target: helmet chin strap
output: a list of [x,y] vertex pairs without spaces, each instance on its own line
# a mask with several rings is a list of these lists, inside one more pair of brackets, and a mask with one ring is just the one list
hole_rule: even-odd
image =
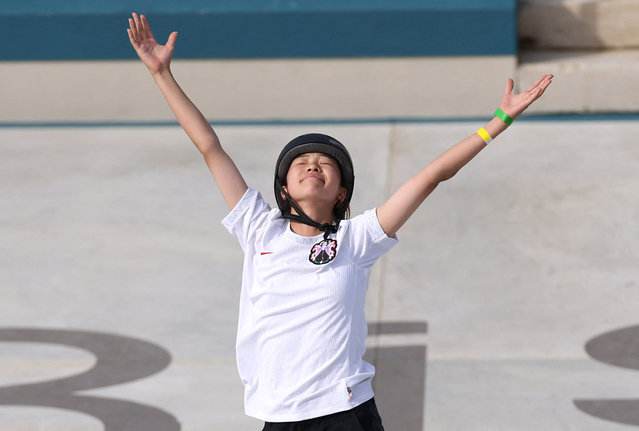
[[324,233],[324,240],[327,240],[331,233],[337,233],[339,225],[339,220],[330,224],[326,223],[321,224],[313,220],[301,210],[301,209],[284,189],[281,185],[280,190],[289,202],[291,206],[298,214],[286,213],[282,214],[283,218],[287,219],[311,226],[316,228]]

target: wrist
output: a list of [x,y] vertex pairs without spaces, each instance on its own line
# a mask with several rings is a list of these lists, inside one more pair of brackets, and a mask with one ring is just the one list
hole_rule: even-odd
[[172,73],[169,65],[165,66],[155,70],[148,69],[154,79],[157,81],[158,80],[162,80],[166,78],[170,78],[172,77]]
[[512,125],[513,122],[515,117],[514,117],[510,115],[505,112],[501,108],[497,108],[497,109],[494,113],[495,117],[501,120],[508,126]]
[[499,135],[505,131],[508,127],[502,120],[496,117],[494,117],[488,122],[483,127],[492,139],[495,140]]

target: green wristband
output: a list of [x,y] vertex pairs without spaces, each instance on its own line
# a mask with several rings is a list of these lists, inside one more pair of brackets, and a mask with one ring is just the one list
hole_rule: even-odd
[[499,118],[503,121],[509,126],[513,123],[514,119],[507,114],[500,108],[499,108],[495,111],[494,115],[498,118]]

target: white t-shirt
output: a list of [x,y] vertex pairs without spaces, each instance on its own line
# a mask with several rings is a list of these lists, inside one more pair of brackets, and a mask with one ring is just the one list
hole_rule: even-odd
[[312,246],[323,239],[323,235],[308,237],[298,235],[291,230],[289,220],[282,219],[280,209],[271,209],[256,190],[249,189],[238,204],[223,221],[224,226],[237,237],[244,252],[243,274],[236,349],[239,373],[245,388],[245,411],[247,415],[269,422],[299,421],[351,409],[373,397],[371,382],[375,368],[363,360],[367,330],[364,308],[370,270],[375,261],[397,242],[396,238],[389,238],[381,228],[374,209],[340,223],[339,231],[330,237],[337,240],[337,252],[333,261],[318,266],[308,259]]

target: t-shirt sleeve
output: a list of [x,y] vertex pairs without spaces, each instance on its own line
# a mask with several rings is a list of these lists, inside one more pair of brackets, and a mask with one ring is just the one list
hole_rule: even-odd
[[356,263],[363,266],[372,266],[381,256],[392,248],[398,241],[396,236],[388,237],[382,228],[377,217],[376,209],[372,209],[352,219],[350,227],[353,231],[351,236],[353,256]]
[[229,232],[237,237],[243,250],[250,239],[251,233],[255,231],[261,223],[265,221],[271,209],[269,205],[265,202],[260,193],[253,189],[249,188],[238,203],[222,221],[222,224],[226,227]]

